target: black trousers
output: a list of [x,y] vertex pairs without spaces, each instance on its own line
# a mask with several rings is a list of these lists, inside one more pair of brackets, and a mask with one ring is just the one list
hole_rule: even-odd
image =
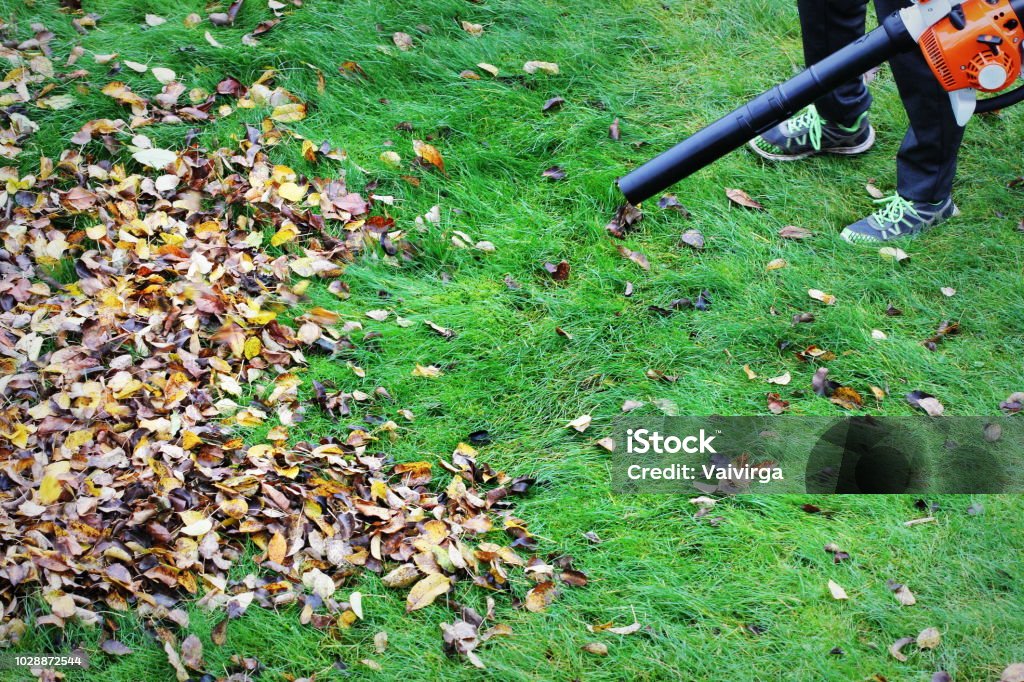
[[[955,121],[946,91],[940,86],[920,53],[915,51],[898,55],[890,60],[891,70],[908,116],[910,125],[897,156],[897,191],[905,199],[921,202],[940,202],[950,196],[957,163],[957,155],[963,136],[963,130]],[[813,64],[864,35],[867,9],[867,0],[798,0],[806,64]],[[820,114],[827,120],[850,125],[871,106],[871,96],[862,80],[858,78],[841,86],[815,103]],[[876,14],[882,18],[912,3],[900,0],[875,0]]]

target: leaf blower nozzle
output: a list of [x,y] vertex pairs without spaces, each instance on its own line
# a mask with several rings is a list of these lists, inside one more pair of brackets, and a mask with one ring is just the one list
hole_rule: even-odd
[[618,186],[629,202],[634,205],[653,196],[708,165],[762,133],[781,123],[846,81],[856,78],[895,55],[916,48],[915,39],[906,28],[898,12],[884,20],[880,26],[852,43],[716,121],[618,180]]

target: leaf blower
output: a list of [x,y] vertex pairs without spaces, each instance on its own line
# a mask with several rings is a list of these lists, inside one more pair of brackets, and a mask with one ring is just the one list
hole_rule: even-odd
[[857,77],[899,53],[920,49],[932,72],[949,95],[957,122],[963,127],[974,112],[982,113],[1001,109],[1024,100],[1024,86],[990,98],[978,99],[977,92],[995,93],[1005,90],[1021,75],[1024,34],[1024,0],[917,0],[914,4],[887,17],[878,28],[723,117],[618,180],[618,186],[629,202],[635,205],[706,166],[787,119],[844,82]]

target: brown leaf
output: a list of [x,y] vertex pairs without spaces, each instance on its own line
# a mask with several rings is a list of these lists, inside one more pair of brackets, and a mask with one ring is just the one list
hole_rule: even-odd
[[650,270],[650,264],[648,258],[642,253],[628,249],[623,246],[619,246],[618,250],[621,255],[634,263],[646,271]]
[[730,201],[740,206],[757,210],[765,210],[761,204],[754,200],[744,191],[740,189],[727,188],[725,192]]
[[609,127],[609,137],[614,141],[619,141],[621,138],[621,133],[620,129],[619,118],[615,118],[611,125]]
[[642,219],[643,215],[640,209],[628,203],[620,205],[611,221],[605,226],[609,233],[618,238],[623,238],[634,225]]
[[779,230],[779,236],[785,239],[800,240],[814,236],[812,232],[805,228],[791,225],[789,226],[785,226]]
[[548,113],[560,109],[565,103],[564,98],[556,96],[547,100],[542,107],[542,113]]
[[767,393],[767,404],[769,411],[773,414],[782,414],[789,406],[789,402],[781,399],[780,395],[777,393]]
[[902,662],[906,662],[909,658],[901,651],[905,646],[915,641],[915,637],[902,637],[894,642],[889,648],[889,652],[893,657]]
[[562,259],[558,264],[546,263],[544,264],[544,268],[554,281],[564,281],[568,280],[570,272],[570,266],[568,262]]
[[608,656],[608,646],[601,642],[590,642],[581,647],[582,650],[593,655],[600,656]]
[[545,581],[537,585],[527,592],[524,602],[524,607],[528,610],[536,613],[543,612],[553,601],[557,595],[557,591],[554,583],[550,581]]

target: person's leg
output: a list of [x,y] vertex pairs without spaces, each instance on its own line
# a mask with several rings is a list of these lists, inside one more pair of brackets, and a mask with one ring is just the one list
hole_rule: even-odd
[[[761,157],[773,161],[794,161],[818,154],[856,155],[867,151],[875,142],[875,133],[866,115],[872,100],[862,77],[858,76],[816,101],[813,106],[750,141],[750,148]],[[867,0],[798,0],[798,4],[806,65],[813,65],[863,36],[865,28]]]
[[[940,203],[950,197],[956,168],[957,157],[964,130],[956,123],[947,93],[937,81],[920,52],[916,50],[892,57],[889,63],[909,120],[909,128],[897,156],[897,187],[899,195],[911,202]],[[880,19],[912,3],[899,0],[875,0],[876,11]]]
[[[798,6],[806,65],[809,66],[820,61],[864,35],[867,9],[867,0],[798,0]],[[871,97],[861,76],[843,84],[830,93],[815,102],[816,109],[825,120],[845,126],[853,126],[870,107]]]
[[[963,137],[963,129],[956,123],[947,94],[934,76],[918,49],[892,57],[889,63],[909,120],[909,127],[897,156],[897,194],[887,200],[881,208],[871,215],[846,227],[841,235],[848,242],[876,243],[919,233],[957,214],[951,195],[959,147]],[[880,19],[910,4],[905,0],[875,0],[876,11]]]

